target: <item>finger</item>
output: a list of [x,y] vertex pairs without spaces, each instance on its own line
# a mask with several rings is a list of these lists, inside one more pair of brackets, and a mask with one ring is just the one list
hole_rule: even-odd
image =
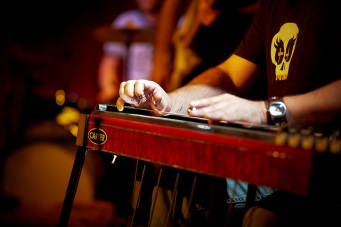
[[212,102],[209,100],[212,98],[204,98],[206,99],[194,100],[196,101],[191,101],[189,105],[189,109],[187,111],[190,116],[197,117],[203,117],[203,116],[207,110],[207,106],[208,107],[212,106]]
[[166,111],[165,108],[167,105],[162,97],[163,96],[159,93],[155,93],[152,95],[151,102],[151,107],[154,112],[159,115],[161,115]]
[[[164,112],[168,112],[170,109],[170,101],[169,97],[162,87],[156,83],[152,81],[145,81],[144,80],[143,85],[144,92],[147,97],[149,104],[150,108],[154,111],[155,114],[160,115],[164,115]],[[142,89],[142,85],[140,84],[141,87],[137,87],[137,90]]]
[[134,92],[135,96],[141,101],[144,102],[146,101],[146,97],[145,93],[148,91],[145,91],[145,83],[147,83],[147,81],[142,80],[138,80],[135,83],[134,88]]
[[209,105],[205,106],[200,105],[202,106],[191,107],[188,111],[189,115],[195,117],[202,117],[207,118],[213,120],[221,120],[222,116],[222,111],[225,107],[223,102],[217,102],[215,103],[210,103]]
[[135,96],[134,92],[135,80],[128,80],[130,81],[123,82],[120,84],[119,93],[121,99],[126,103],[131,104],[137,106],[139,103],[139,101]]
[[119,90],[119,94],[121,97],[124,93],[124,87],[126,83],[127,82],[121,82],[120,85]]
[[148,98],[150,98],[150,92],[149,90],[145,88],[145,83],[148,83],[148,81],[144,80],[136,80],[134,83],[134,98],[131,99],[132,105],[136,107],[139,106],[143,108],[149,108],[149,103],[147,103]]
[[218,103],[222,101],[222,96],[213,96],[215,97],[206,98],[198,100],[191,101],[190,104],[191,107],[201,108]]
[[150,103],[151,109],[155,110],[153,109],[157,109],[157,105],[158,107],[157,102],[154,96],[155,95],[152,95],[151,100],[151,105]]
[[135,86],[136,80],[129,80],[125,82],[124,87],[123,97],[127,97],[128,100],[130,100],[134,98],[135,98]]
[[125,103],[123,99],[120,97],[119,97],[116,102],[116,106],[118,110],[119,111],[123,111],[124,109],[124,103]]
[[126,103],[137,106],[139,104],[139,100],[135,96],[134,90],[135,84],[135,80],[128,80],[130,81],[125,81],[120,83],[119,92],[118,90],[119,96],[119,97],[116,102],[116,104],[118,108],[119,111],[123,110],[124,106],[123,107],[124,103]]
[[149,101],[149,105],[152,109],[157,110],[157,109],[162,110],[163,105],[162,104],[162,95],[159,93],[165,93],[160,86],[156,83],[152,81],[142,80],[137,80],[135,84],[135,95],[140,102],[144,102]]
[[127,102],[131,99],[130,97],[126,95],[126,90],[125,92],[127,82],[122,82],[120,85],[119,91],[119,95],[121,99],[122,99],[126,102]]

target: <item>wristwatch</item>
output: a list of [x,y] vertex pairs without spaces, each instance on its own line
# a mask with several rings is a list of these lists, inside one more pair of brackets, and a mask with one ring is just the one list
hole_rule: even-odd
[[271,123],[276,125],[277,126],[285,127],[286,125],[286,113],[287,109],[285,103],[284,103],[282,98],[275,96],[265,100],[265,101],[268,117],[268,123]]

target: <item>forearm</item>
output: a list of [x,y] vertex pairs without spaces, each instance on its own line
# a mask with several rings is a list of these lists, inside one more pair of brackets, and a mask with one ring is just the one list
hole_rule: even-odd
[[333,125],[338,122],[340,124],[341,108],[341,79],[332,83],[308,93],[300,95],[290,96],[284,97],[284,101],[287,106],[287,120],[289,126],[298,127],[322,126],[327,125]]
[[169,94],[171,98],[172,102],[172,107],[171,112],[185,114],[187,114],[187,109],[188,111],[190,101],[214,96],[222,94],[228,91],[234,93],[237,91],[233,84],[229,78],[222,70],[217,67],[214,67],[204,72],[199,75],[186,85],[170,93]]

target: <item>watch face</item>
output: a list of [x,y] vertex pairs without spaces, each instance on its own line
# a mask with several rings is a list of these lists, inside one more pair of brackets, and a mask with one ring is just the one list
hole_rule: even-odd
[[273,101],[275,102],[271,102],[269,108],[269,112],[273,118],[274,117],[277,118],[284,117],[286,113],[286,108],[285,104],[279,101]]

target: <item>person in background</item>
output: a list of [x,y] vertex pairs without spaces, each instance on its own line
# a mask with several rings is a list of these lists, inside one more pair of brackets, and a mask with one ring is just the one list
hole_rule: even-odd
[[[338,16],[338,8],[333,1],[317,0],[262,0],[259,9],[255,15],[252,24],[233,54],[220,64],[205,71],[197,76],[187,84],[173,91],[168,93],[156,82],[148,80],[129,80],[121,83],[119,92],[120,96],[115,103],[119,111],[124,110],[124,104],[129,104],[135,107],[153,110],[155,115],[162,115],[166,113],[188,114],[193,117],[203,117],[213,121],[242,122],[245,127],[261,124],[272,124],[282,128],[304,129],[308,128],[313,131],[324,132],[339,131],[341,127],[341,75],[337,66],[341,59],[339,53],[341,49],[337,44],[341,39],[341,32],[337,28],[341,22]],[[307,196],[301,196],[277,190],[256,203],[253,207],[248,210],[243,221],[243,226],[340,226],[340,187],[335,181],[337,175],[317,179],[313,193]],[[266,77],[268,99],[262,100],[247,99],[242,97],[251,87],[259,77]],[[272,106],[277,104],[281,105],[276,115],[270,111]],[[332,174],[337,174],[341,169],[335,168]],[[327,169],[333,169],[327,165]]]
[[[152,76],[153,80],[163,86],[167,91],[171,91],[185,84],[198,74],[210,67],[219,64],[229,56],[239,43],[246,30],[250,25],[254,14],[258,8],[259,4],[259,0],[226,1],[220,0],[210,0],[174,1],[168,0],[163,3],[162,12],[157,29],[154,60]],[[177,27],[177,19],[182,16],[182,25]]]
[[[98,84],[99,85],[98,102],[103,103],[113,103],[119,95],[118,92],[120,82],[129,79],[151,79],[152,62],[154,51],[154,47],[153,40],[155,35],[153,31],[157,25],[163,0],[135,0],[137,8],[119,14],[114,20],[112,24],[112,29],[119,33],[116,40],[108,41],[103,44],[103,55],[99,65]],[[97,189],[97,197],[103,200],[112,201],[115,205],[118,217],[126,217],[132,214],[132,200],[131,196],[134,190],[131,179],[133,179],[135,170],[136,160],[124,157],[120,157],[115,161],[115,165],[111,164],[112,159],[112,155],[102,151],[101,155],[104,168],[104,175],[100,180]],[[141,212],[137,212],[136,219],[136,223],[144,223],[147,216],[143,212],[144,208]],[[144,201],[141,201],[141,207],[143,207]],[[144,203],[149,203],[149,200]]]
[[[154,47],[152,42],[146,42],[143,36],[150,37],[147,33],[156,26],[160,12],[160,8],[163,0],[135,0],[138,8],[122,13],[116,17],[112,24],[112,28],[126,36],[126,40],[118,41],[109,41],[104,43],[103,48],[104,53],[99,66],[98,84],[99,88],[98,100],[101,102],[109,103],[117,97],[119,85],[122,80],[133,79],[151,79],[150,75],[152,66],[152,60]],[[122,34],[118,34],[120,37]]]

